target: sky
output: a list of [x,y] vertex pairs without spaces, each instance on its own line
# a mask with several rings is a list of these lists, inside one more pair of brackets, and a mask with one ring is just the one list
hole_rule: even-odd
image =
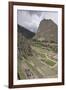
[[41,20],[46,19],[52,19],[58,26],[58,12],[56,11],[42,11],[28,10],[17,10],[17,24],[18,24],[28,29],[33,32],[37,32],[39,25],[41,21]]

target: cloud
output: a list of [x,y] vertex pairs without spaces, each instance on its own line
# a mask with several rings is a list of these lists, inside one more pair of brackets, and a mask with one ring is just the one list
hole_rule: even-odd
[[44,18],[47,19],[52,19],[57,25],[58,23],[58,13],[56,12],[50,12],[46,11],[48,12],[44,11],[30,11],[22,10],[18,10],[17,13],[17,23],[20,25],[25,27],[30,30],[34,32],[36,32],[40,23],[40,21],[44,19]]

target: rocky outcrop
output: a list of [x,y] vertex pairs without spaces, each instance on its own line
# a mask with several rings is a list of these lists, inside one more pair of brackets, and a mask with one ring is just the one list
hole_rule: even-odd
[[56,24],[50,19],[43,19],[40,23],[38,28],[37,33],[34,38],[37,39],[46,41],[57,42],[58,40],[57,41],[58,37],[58,28]]

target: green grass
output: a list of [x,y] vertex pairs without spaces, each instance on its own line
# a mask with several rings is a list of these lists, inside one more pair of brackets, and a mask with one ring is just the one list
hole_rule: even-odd
[[42,47],[42,43],[38,41],[34,41],[36,42],[33,42],[33,45],[36,47],[40,47],[41,48]]
[[19,69],[19,75],[20,79],[26,79],[26,77],[21,69],[20,71]]
[[[44,47],[43,42],[36,40],[37,41],[33,41],[33,45],[36,47],[40,48]],[[48,47],[45,47],[48,51],[52,51],[57,52],[57,47],[53,46],[55,45],[51,46],[51,44],[50,42]]]
[[52,66],[56,64],[55,62],[49,59],[45,58],[46,59],[41,59],[41,60],[51,66]]
[[35,68],[37,67],[33,67],[26,59],[25,61],[30,69],[32,69],[34,73],[35,73],[40,77],[38,78],[42,77],[41,73]]
[[51,66],[55,65],[56,63],[50,60],[45,60],[46,63]]
[[21,68],[21,63],[22,63],[19,59],[18,62],[19,60],[18,65],[18,72],[20,79],[26,79],[26,75],[25,77],[24,73]]
[[44,52],[41,48],[35,47],[34,50],[39,54],[42,59],[41,60],[47,64],[51,66],[55,65],[55,62],[48,57],[46,52],[45,54]]
[[52,49],[48,47],[47,49],[48,51],[52,51]]
[[33,46],[38,47],[42,48],[40,47],[42,47],[41,44],[36,44]]
[[[37,52],[39,54],[42,59],[40,60],[43,61],[45,63],[50,66],[53,66],[57,63],[55,62],[48,57],[44,49],[42,49],[43,45],[42,46],[41,42],[37,41],[32,43],[34,44],[32,46],[36,53]],[[28,62],[31,60],[26,60],[29,58],[22,57],[23,61],[26,62],[26,63],[30,69],[31,69],[35,72],[33,73],[36,73],[36,75],[41,76],[41,73],[36,69],[37,68],[33,66]],[[26,76],[25,76],[23,71],[21,70],[20,65],[20,61],[18,67],[18,72],[20,79],[26,79]],[[46,48],[49,50],[47,51],[52,51],[52,49],[50,48]],[[26,55],[25,54],[25,56],[26,56]]]

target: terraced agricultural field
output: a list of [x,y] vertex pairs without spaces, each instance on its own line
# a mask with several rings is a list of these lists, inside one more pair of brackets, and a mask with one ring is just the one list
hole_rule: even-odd
[[57,58],[56,54],[57,56],[57,52],[53,51],[52,48],[48,47],[44,47],[43,44],[43,42],[34,42],[36,41],[32,42],[31,48],[32,52],[32,55],[28,55],[24,57],[22,55],[22,59],[20,60],[18,60],[18,72],[19,78],[17,79],[28,79],[43,78],[56,78],[57,76],[57,66],[58,68],[57,64],[58,65]]

